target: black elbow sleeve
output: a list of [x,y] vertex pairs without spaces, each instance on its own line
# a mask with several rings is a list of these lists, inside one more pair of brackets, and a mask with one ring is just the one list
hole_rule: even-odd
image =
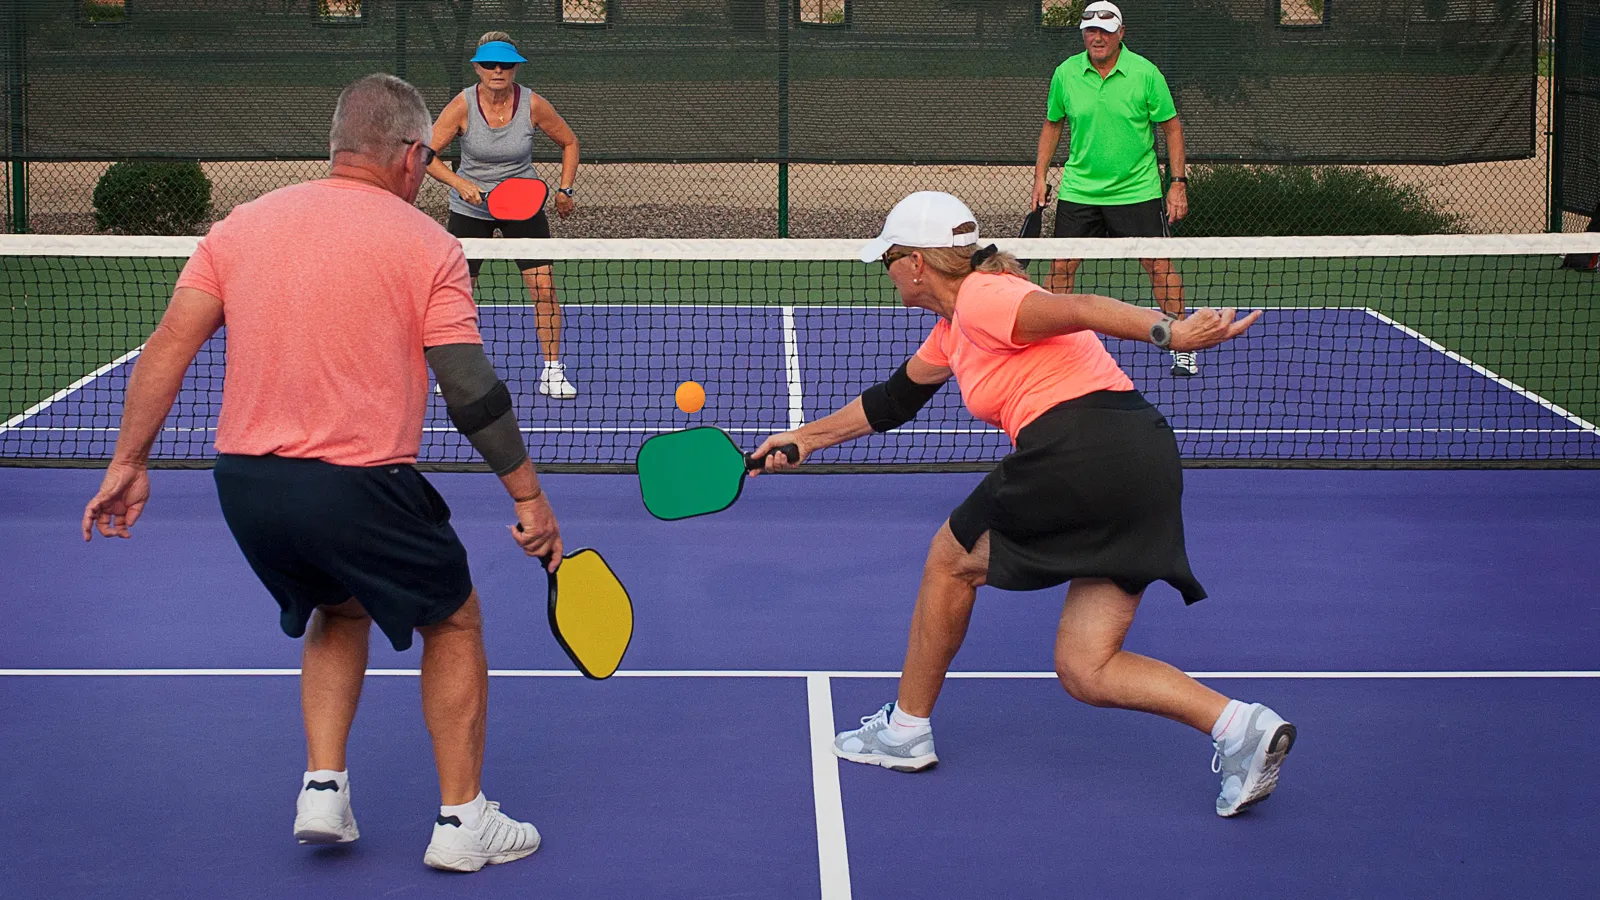
[[920,384],[909,378],[908,363],[903,363],[887,381],[874,385],[862,392],[861,399],[864,411],[871,427],[878,433],[890,431],[914,419],[923,406],[938,392],[943,384]]
[[457,406],[448,406],[447,410],[452,422],[459,432],[466,436],[470,436],[492,424],[512,409],[512,400],[509,390],[503,381],[496,381],[495,385],[482,397],[475,401]]

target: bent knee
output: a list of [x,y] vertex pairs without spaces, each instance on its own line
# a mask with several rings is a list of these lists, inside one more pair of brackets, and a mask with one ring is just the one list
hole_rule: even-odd
[[1057,659],[1056,672],[1061,683],[1069,695],[1080,702],[1099,707],[1114,706],[1104,674],[1104,667],[1084,663],[1080,661],[1069,661]]
[[935,535],[929,546],[928,566],[950,577],[968,584],[975,588],[983,585],[986,581],[988,562],[988,532],[980,536],[970,552],[954,537],[947,522]]

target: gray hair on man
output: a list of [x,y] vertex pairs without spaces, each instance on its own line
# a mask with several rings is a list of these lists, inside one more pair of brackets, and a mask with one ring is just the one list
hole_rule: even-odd
[[424,98],[412,84],[392,75],[379,73],[364,77],[348,85],[340,94],[333,117],[329,136],[330,156],[339,152],[355,152],[369,157],[381,165],[392,165],[407,149],[406,142],[427,140],[432,121]]

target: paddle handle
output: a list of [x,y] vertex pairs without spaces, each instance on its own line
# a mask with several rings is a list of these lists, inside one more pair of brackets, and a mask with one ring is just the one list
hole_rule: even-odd
[[[799,463],[799,451],[797,445],[793,443],[778,446],[776,450],[783,453],[791,464]],[[755,471],[763,469],[766,464],[766,456],[746,456],[745,465],[747,471]]]

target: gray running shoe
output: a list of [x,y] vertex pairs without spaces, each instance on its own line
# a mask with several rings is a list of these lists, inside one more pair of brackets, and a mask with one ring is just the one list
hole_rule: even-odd
[[1222,775],[1221,791],[1216,801],[1216,811],[1219,816],[1230,817],[1267,798],[1277,786],[1280,766],[1295,742],[1297,729],[1263,704],[1253,704],[1249,707],[1246,737],[1232,754],[1224,754],[1221,742],[1214,742],[1215,753],[1211,770]]
[[890,744],[883,739],[894,707],[892,701],[872,715],[861,719],[861,727],[855,730],[838,733],[833,744],[836,756],[849,761],[880,766],[902,772],[916,772],[936,765],[938,761],[935,751],[931,728],[914,736],[902,744]]
[[1172,361],[1171,374],[1175,376],[1186,377],[1198,375],[1197,353],[1192,351],[1172,351]]

